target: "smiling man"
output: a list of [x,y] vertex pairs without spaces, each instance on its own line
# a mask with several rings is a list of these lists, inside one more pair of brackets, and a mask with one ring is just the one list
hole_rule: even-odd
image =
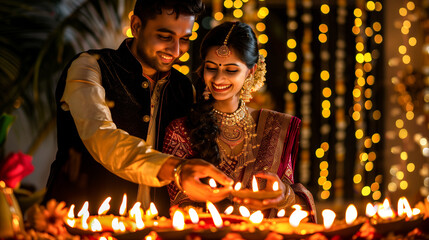
[[[118,211],[124,194],[128,195],[129,205],[139,200],[146,209],[150,201],[154,201],[161,215],[168,215],[169,207],[169,199],[165,188],[149,188],[163,186],[174,180],[184,190],[199,189],[198,194],[189,197],[200,201],[221,199],[227,196],[231,189],[232,181],[212,165],[200,159],[184,160],[156,151],[161,149],[166,127],[172,120],[187,115],[193,102],[193,86],[188,78],[171,67],[188,49],[194,20],[203,10],[202,0],[137,0],[131,22],[133,38],[125,39],[117,50],[110,49],[92,50],[81,53],[73,59],[64,71],[58,83],[56,92],[57,104],[57,112],[58,150],[56,158],[52,165],[44,201],[54,198],[80,207],[85,201],[89,201],[90,210],[93,214],[107,197],[112,197],[110,204],[113,211]],[[212,177],[225,187],[214,192],[209,186],[200,183],[199,178]]]

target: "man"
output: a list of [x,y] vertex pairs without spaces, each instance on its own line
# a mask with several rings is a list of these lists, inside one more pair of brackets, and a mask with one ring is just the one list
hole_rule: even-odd
[[[154,201],[161,215],[169,215],[168,193],[155,188],[150,197],[148,186],[161,187],[174,180],[190,198],[199,201],[218,201],[226,197],[231,189],[232,181],[213,166],[200,159],[185,161],[159,152],[153,149],[161,149],[166,127],[172,120],[187,115],[193,100],[193,88],[188,78],[172,68],[173,63],[189,49],[190,39],[195,18],[204,9],[201,0],[137,0],[131,22],[131,28],[134,38],[126,39],[117,50],[107,49],[87,51],[77,56],[64,71],[57,86],[56,95],[58,107],[57,119],[58,141],[58,150],[56,158],[52,165],[47,187],[45,201],[53,198],[75,204],[79,208],[85,201],[89,201],[90,211],[94,214],[105,198],[112,197],[110,204],[113,211],[118,211],[124,193],[126,193],[130,204],[138,200],[147,208],[150,201]],[[225,187],[213,191],[210,187],[201,183],[199,178],[212,177]]]

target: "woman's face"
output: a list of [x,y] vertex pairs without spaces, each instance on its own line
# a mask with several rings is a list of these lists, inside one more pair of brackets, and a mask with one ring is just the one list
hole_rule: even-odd
[[231,54],[227,57],[219,57],[216,53],[218,46],[209,48],[204,64],[204,73],[203,75],[205,83],[215,100],[220,101],[229,101],[238,102],[240,91],[244,83],[246,77],[250,74],[250,70],[242,60],[238,56],[233,48],[229,47]]

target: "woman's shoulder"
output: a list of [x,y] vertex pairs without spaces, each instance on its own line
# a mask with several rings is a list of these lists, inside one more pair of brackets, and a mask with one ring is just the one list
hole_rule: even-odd
[[290,114],[279,112],[274,110],[266,109],[262,108],[264,109],[255,110],[257,109],[249,109],[249,111],[251,115],[254,119],[258,119],[262,116],[265,118],[269,117],[274,118],[286,120],[299,121],[300,123],[301,119],[300,119],[296,116]]

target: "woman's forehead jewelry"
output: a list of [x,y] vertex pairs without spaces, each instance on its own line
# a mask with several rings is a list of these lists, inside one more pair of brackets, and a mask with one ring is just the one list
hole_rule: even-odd
[[229,37],[232,31],[236,24],[237,23],[234,23],[228,33],[224,41],[223,45],[216,50],[216,52],[217,56],[225,58],[229,56],[231,53],[227,45]]

